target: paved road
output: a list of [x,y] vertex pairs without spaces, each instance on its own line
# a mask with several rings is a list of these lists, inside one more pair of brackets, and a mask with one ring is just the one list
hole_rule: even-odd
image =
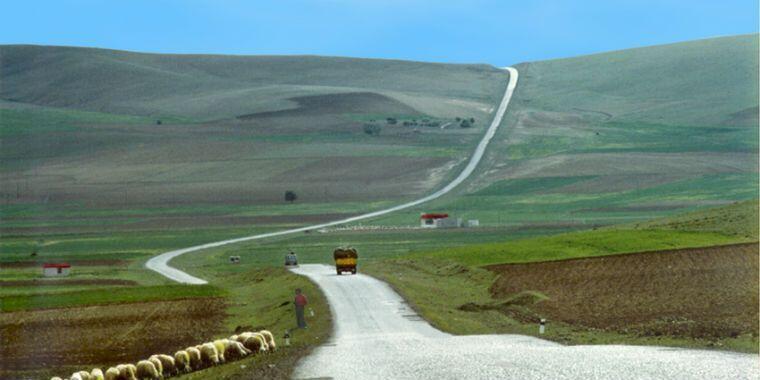
[[757,379],[760,371],[757,355],[655,347],[617,346],[564,346],[531,337],[511,335],[454,336],[438,331],[419,318],[393,290],[383,282],[362,274],[337,276],[333,267],[322,265],[303,265],[292,271],[309,277],[322,288],[332,309],[335,329],[334,337],[301,362],[295,372],[295,379],[468,379]]
[[518,73],[516,69],[508,67],[504,68],[509,72],[509,81],[503,97],[492,122],[476,148],[467,165],[459,175],[451,182],[441,189],[425,197],[390,208],[330,222],[293,229],[244,237],[200,245],[168,252],[160,254],[148,260],[145,265],[149,269],[153,270],[166,277],[177,282],[192,284],[206,284],[205,280],[196,277],[168,265],[169,261],[178,256],[188,253],[235,243],[303,232],[307,230],[313,230],[373,218],[415,206],[436,199],[449,192],[467,179],[479,163],[489,143],[500,125],[518,81]]

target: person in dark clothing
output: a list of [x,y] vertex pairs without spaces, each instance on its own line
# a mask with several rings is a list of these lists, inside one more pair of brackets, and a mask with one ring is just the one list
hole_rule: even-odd
[[302,290],[299,288],[295,290],[295,297],[294,301],[297,323],[298,328],[305,328],[307,327],[304,315],[304,309],[308,302],[306,295],[302,294]]

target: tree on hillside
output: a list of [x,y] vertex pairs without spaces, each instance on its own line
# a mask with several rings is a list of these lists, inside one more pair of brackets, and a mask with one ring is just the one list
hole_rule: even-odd
[[390,117],[386,119],[388,125],[393,125],[397,124],[397,119],[395,118]]
[[284,195],[285,201],[293,203],[297,198],[297,196],[295,192],[293,191],[287,190]]
[[460,124],[460,127],[463,128],[470,128],[472,125],[473,124],[469,121],[471,120],[463,119]]
[[372,124],[366,123],[368,124],[364,124],[363,129],[366,134],[371,135],[379,135],[382,129],[380,125],[376,124]]

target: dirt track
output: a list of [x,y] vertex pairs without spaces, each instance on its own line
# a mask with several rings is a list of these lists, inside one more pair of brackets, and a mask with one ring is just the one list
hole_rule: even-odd
[[731,337],[746,333],[758,334],[758,243],[641,253],[542,263],[496,265],[488,268],[500,274],[490,289],[492,293],[498,299],[508,299],[523,291],[538,291],[550,298],[527,307],[535,315],[574,325],[645,335],[666,335],[698,338]]

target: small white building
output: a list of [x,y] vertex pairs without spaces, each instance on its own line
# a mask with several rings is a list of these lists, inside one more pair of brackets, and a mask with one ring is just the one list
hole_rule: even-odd
[[452,218],[447,214],[425,213],[420,216],[420,223],[421,227],[426,228],[452,228],[463,227],[462,220],[461,218]]
[[68,276],[70,273],[71,265],[67,263],[44,263],[43,266],[43,274],[45,277],[49,277]]

